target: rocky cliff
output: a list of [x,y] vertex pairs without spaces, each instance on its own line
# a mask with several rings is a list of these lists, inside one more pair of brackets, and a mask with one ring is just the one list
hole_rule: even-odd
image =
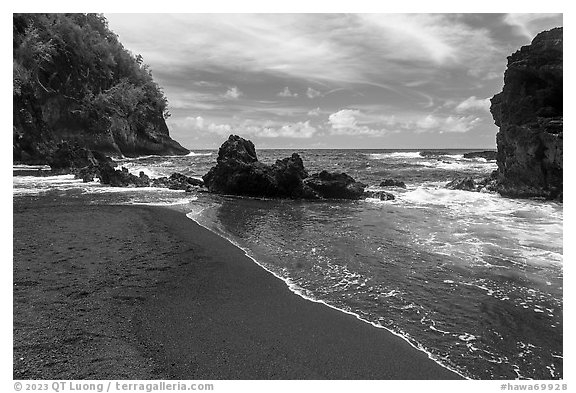
[[13,14],[13,161],[23,163],[47,163],[63,141],[111,156],[123,156],[185,154],[190,152],[171,138],[164,119],[168,116],[166,99],[162,91],[154,81],[151,72],[140,56],[135,56],[123,48],[116,35],[108,29],[107,22],[103,16],[95,14]]
[[499,128],[497,135],[497,157],[498,171],[494,174],[495,180],[493,188],[504,196],[517,197],[540,197],[561,199],[563,188],[563,35],[562,27],[539,33],[529,45],[525,46],[509,57],[502,92],[494,96],[491,101],[491,110],[495,123]]

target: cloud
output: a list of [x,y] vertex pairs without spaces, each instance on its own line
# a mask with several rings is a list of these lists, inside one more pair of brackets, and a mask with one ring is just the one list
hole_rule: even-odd
[[225,137],[231,133],[235,133],[243,135],[247,137],[272,138],[276,138],[280,137],[287,138],[295,138],[304,139],[313,137],[318,132],[317,128],[310,124],[310,121],[289,122],[287,123],[270,121],[270,120],[262,122],[250,119],[244,120],[236,124],[223,123],[219,123],[208,121],[201,116],[191,116],[179,121],[171,121],[171,123],[182,129],[186,129],[198,133],[207,133],[214,134]]
[[541,31],[549,27],[552,20],[562,19],[562,14],[541,14],[519,13],[511,13],[506,15],[504,21],[515,28],[523,36],[531,40]]
[[289,88],[287,87],[285,87],[282,91],[277,94],[280,97],[298,97],[298,94],[296,93],[291,92]]
[[136,48],[154,68],[173,68],[241,70],[255,73],[264,72],[309,80],[351,83],[372,83],[383,86],[388,82],[412,81],[413,67],[431,72],[430,65],[441,66],[457,63],[477,65],[471,59],[483,58],[494,47],[489,30],[467,25],[451,14],[393,14],[357,15],[349,14],[159,14],[153,15],[109,14],[110,26],[120,37],[127,47]]
[[476,98],[476,96],[472,96],[459,103],[455,108],[456,111],[460,113],[470,111],[489,111],[490,105],[490,98],[480,99]]
[[243,94],[237,87],[232,87],[228,89],[224,95],[224,98],[229,99],[236,100],[240,98]]
[[364,116],[359,110],[351,109],[344,109],[329,115],[328,122],[331,128],[330,132],[334,135],[362,135],[373,136],[382,135],[388,133],[389,131],[383,128],[379,129],[373,129],[364,124],[360,124],[360,120],[358,119]]
[[427,132],[450,133],[464,133],[469,131],[482,119],[472,116],[442,116],[430,114],[425,117],[418,120],[413,124],[417,127],[413,130],[417,133]]
[[316,108],[311,110],[307,112],[307,115],[310,116],[319,116],[320,114],[320,108],[318,107]]
[[379,114],[367,114],[357,109],[343,109],[330,115],[328,121],[332,135],[380,136],[403,132],[410,132],[415,134],[428,133],[464,133],[472,130],[477,123],[481,121],[481,118],[474,116],[462,116],[430,114],[424,116],[413,114],[400,117],[393,115],[388,116]]
[[267,127],[261,129],[256,135],[262,137],[273,137],[306,138],[310,138],[316,134],[317,130],[315,127],[311,126],[309,120],[304,122],[300,122],[288,124],[284,125],[279,128],[275,128]]
[[311,99],[322,96],[322,93],[310,87],[309,86],[306,92],[307,97]]

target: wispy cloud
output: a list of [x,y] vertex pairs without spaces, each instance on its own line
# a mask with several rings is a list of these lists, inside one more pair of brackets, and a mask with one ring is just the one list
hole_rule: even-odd
[[127,49],[143,55],[145,62],[151,65],[155,80],[164,88],[172,115],[168,124],[175,129],[175,139],[208,135],[210,143],[232,131],[267,140],[295,138],[303,145],[312,144],[324,139],[328,145],[338,139],[346,148],[365,137],[378,137],[393,144],[397,140],[404,146],[446,143],[450,135],[474,146],[494,144],[496,130],[488,110],[489,98],[500,90],[507,56],[529,41],[539,31],[562,24],[562,14],[222,14],[107,14],[111,26]]
[[489,111],[490,105],[490,98],[480,99],[476,98],[476,96],[472,96],[459,103],[455,108],[456,112],[479,111],[477,110],[484,111]]
[[308,116],[319,116],[321,111],[319,107],[312,109],[309,111],[307,113]]
[[240,98],[243,94],[237,87],[230,87],[224,94],[224,98],[229,99],[236,100]]
[[322,93],[310,87],[309,86],[306,92],[307,97],[311,99],[322,96]]
[[538,33],[550,25],[550,21],[556,19],[561,18],[562,14],[541,14],[519,13],[511,13],[506,15],[505,22],[512,26],[514,26],[520,34],[531,40]]
[[[432,64],[438,66],[448,65],[485,54],[494,46],[488,31],[472,28],[458,21],[454,16],[437,14],[375,14],[359,15],[337,14],[178,14],[159,17],[152,15],[125,15],[123,23],[147,25],[149,33],[142,32],[137,41],[127,42],[145,49],[146,59],[155,63],[185,66],[206,67],[214,66],[280,74],[312,80],[324,80],[351,83],[385,83],[387,70],[393,69],[410,75],[412,70],[397,63],[410,61],[421,67]],[[379,73],[382,78],[379,82],[370,79]],[[172,39],[175,33],[183,39],[176,41]],[[165,36],[169,31],[170,37]]]
[[298,94],[291,91],[290,90],[288,87],[285,87],[282,91],[277,94],[280,97],[290,97],[294,98],[298,97]]

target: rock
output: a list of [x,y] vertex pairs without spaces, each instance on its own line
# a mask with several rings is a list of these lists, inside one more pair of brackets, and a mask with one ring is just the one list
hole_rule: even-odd
[[183,190],[188,192],[192,191],[196,187],[202,187],[204,184],[202,180],[197,179],[190,177],[184,175],[179,173],[174,173],[169,177],[164,177],[153,179],[151,182],[151,186],[156,187],[173,189],[174,190]]
[[313,197],[309,190],[305,188],[302,180],[308,176],[301,159],[297,153],[293,153],[291,157],[276,161],[274,165],[267,165],[258,161],[255,148],[252,142],[231,134],[227,141],[220,147],[217,160],[217,165],[211,169],[203,178],[205,184],[209,191],[222,194],[268,197],[293,198]]
[[473,179],[469,177],[468,177],[460,179],[456,179],[446,184],[446,188],[454,190],[474,191],[478,191],[478,187]]
[[396,199],[394,195],[388,192],[384,191],[365,191],[364,196],[367,198],[374,198],[382,200],[383,201],[392,200]]
[[75,143],[62,142],[58,144],[56,149],[48,159],[48,163],[53,170],[72,170],[82,168],[89,166],[94,166],[98,165],[98,159],[94,156],[93,152]]
[[13,162],[28,164],[45,164],[51,161],[56,166],[60,165],[58,157],[51,157],[59,142],[77,143],[88,150],[97,151],[111,156],[168,155],[182,155],[190,152],[170,137],[166,119],[166,99],[160,87],[155,83],[149,70],[124,48],[104,20],[96,21],[93,15],[62,14],[44,16],[29,14],[14,14],[15,26],[13,32],[14,55],[13,94]]
[[141,171],[138,177],[132,174],[124,167],[119,170],[114,169],[114,167],[106,163],[98,165],[98,171],[97,175],[99,178],[101,184],[106,184],[115,187],[150,187],[150,178]]
[[277,192],[273,179],[270,173],[270,167],[258,161],[255,148],[252,142],[235,135],[230,135],[227,141],[223,143],[218,152],[217,165],[211,169],[203,178],[204,183],[210,192],[225,194],[255,196],[276,196]]
[[446,152],[438,151],[420,151],[419,154],[421,157],[430,158],[437,158],[442,157],[447,155],[447,153]]
[[235,135],[230,135],[227,141],[223,143],[219,149],[217,162],[250,164],[258,161],[254,144],[250,141]]
[[302,159],[297,153],[293,153],[290,157],[279,160],[272,166],[272,172],[280,195],[286,195],[292,198],[313,197],[305,187],[302,179],[308,178],[308,173],[304,167]]
[[304,181],[305,185],[312,189],[316,194],[322,198],[339,199],[360,199],[365,197],[364,192],[365,185],[356,181],[350,176],[344,173],[332,173],[325,171],[320,172],[312,175]]
[[504,86],[502,92],[492,97],[490,110],[499,129],[497,136],[497,160],[498,170],[496,178],[490,187],[504,196],[515,197],[533,197],[556,198],[563,194],[563,34],[562,27],[539,33],[529,45],[523,47],[508,58],[508,63],[504,78]]
[[472,152],[464,153],[463,156],[465,158],[483,158],[489,161],[491,161],[496,160],[497,156],[497,152],[495,151],[481,151],[477,152]]
[[364,185],[357,182],[346,174],[322,172],[309,177],[302,160],[298,154],[294,153],[289,157],[277,161],[271,166],[258,161],[255,148],[252,142],[231,134],[227,141],[220,147],[216,165],[203,177],[204,183],[210,192],[233,195],[301,199],[339,198],[350,199],[360,199],[363,193]]
[[406,184],[402,181],[397,180],[393,179],[386,179],[380,183],[380,187],[395,187],[406,188]]

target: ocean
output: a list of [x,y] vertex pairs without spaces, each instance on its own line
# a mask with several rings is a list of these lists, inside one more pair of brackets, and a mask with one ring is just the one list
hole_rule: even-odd
[[[396,196],[391,202],[372,199],[353,201],[296,201],[226,196],[152,188],[112,188],[95,182],[83,183],[69,175],[51,176],[48,167],[14,166],[13,198],[59,198],[63,196],[92,204],[139,204],[164,205],[173,208],[240,247],[257,263],[284,281],[296,294],[355,315],[366,322],[400,336],[444,366],[470,379],[563,379],[563,204],[550,201],[509,199],[490,193],[477,193],[443,188],[448,181],[464,176],[485,177],[497,168],[494,161],[462,158],[467,150],[445,149],[440,156],[423,157],[415,150],[297,150],[310,174],[322,170],[345,172],[375,191],[383,179],[392,178],[406,182],[406,188],[384,188]],[[154,156],[119,160],[121,164],[137,175],[141,170],[151,177],[169,176],[173,171],[199,178],[216,164],[217,151],[197,150],[186,156]],[[289,156],[294,150],[258,150],[259,161],[267,163]]]

